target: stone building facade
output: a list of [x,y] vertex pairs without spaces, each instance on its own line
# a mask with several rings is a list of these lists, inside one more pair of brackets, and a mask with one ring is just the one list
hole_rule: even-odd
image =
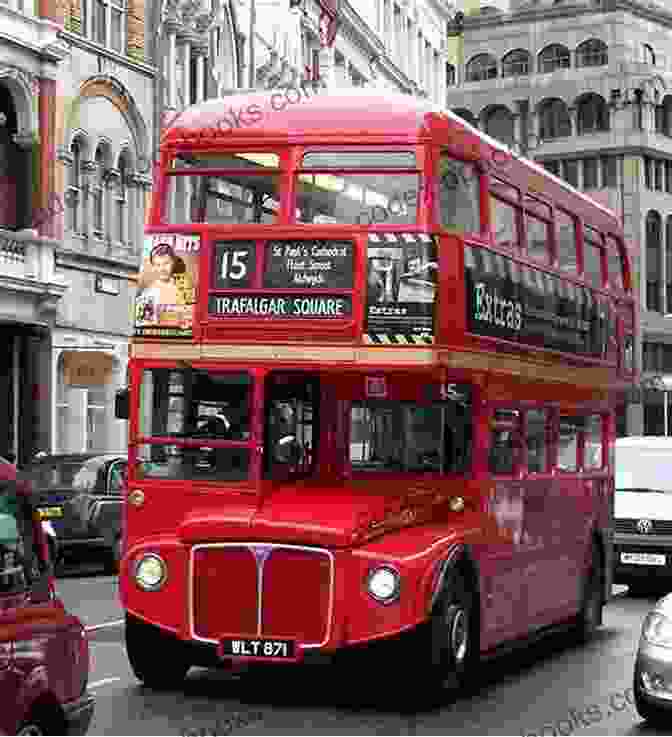
[[127,423],[114,418],[114,392],[126,382],[130,310],[135,288],[128,278],[137,271],[142,247],[145,214],[151,189],[150,170],[155,73],[146,49],[144,0],[70,0],[63,9],[63,27],[59,35],[68,52],[59,66],[55,104],[57,125],[56,137],[55,190],[62,198],[63,212],[54,219],[58,244],[55,250],[55,273],[69,287],[56,308],[50,360],[50,449],[54,452],[99,452],[124,450],[127,439]]
[[68,53],[58,37],[57,10],[46,3],[33,4],[22,0],[10,0],[0,6],[0,198],[0,381],[0,457],[14,456],[21,461],[48,444],[50,427],[48,400],[50,388],[49,362],[56,311],[68,288],[55,270],[55,256],[59,243],[49,211],[55,207],[48,195],[53,191],[56,114],[53,105],[60,62]]
[[531,3],[513,3],[509,9],[492,5],[466,14],[459,53],[448,61],[446,106],[498,139],[504,141],[619,213],[631,250],[640,305],[640,333],[636,353],[645,377],[644,386],[658,385],[658,391],[646,390],[620,411],[619,434],[672,434],[672,411],[668,411],[667,383],[672,387],[672,54],[672,14],[656,4],[624,0],[578,0],[570,2],[543,0]]

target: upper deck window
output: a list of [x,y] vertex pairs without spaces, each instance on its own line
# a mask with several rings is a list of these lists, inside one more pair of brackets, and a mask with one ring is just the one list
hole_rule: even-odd
[[332,173],[298,173],[296,188],[296,218],[298,222],[320,224],[394,225],[415,223],[420,195],[420,179],[418,174],[402,173],[389,174],[353,173],[330,174]]
[[232,224],[257,223],[268,224],[276,221],[279,208],[280,186],[279,155],[271,153],[189,152],[176,155],[172,163],[172,170],[177,174],[169,176],[165,209],[165,222],[173,224],[207,223]]
[[473,164],[459,161],[444,153],[439,162],[438,197],[440,223],[444,228],[466,232],[473,232],[478,233],[480,229],[480,181],[479,172]]
[[607,247],[608,277],[611,288],[621,291],[624,289],[623,268],[620,248],[617,240],[611,236],[607,236]]
[[600,288],[603,286],[603,271],[602,258],[604,248],[602,234],[590,226],[584,226],[583,232],[584,236],[583,242],[584,248],[584,277],[592,286]]
[[555,217],[557,224],[557,229],[556,233],[558,250],[558,265],[561,270],[574,274],[577,273],[576,223],[575,218],[568,213],[561,210],[556,210]]
[[172,169],[193,169],[197,168],[218,169],[242,169],[246,171],[261,169],[278,169],[280,160],[278,154],[261,152],[255,153],[244,153],[199,151],[197,152],[182,152],[176,155],[172,162]]
[[312,169],[392,169],[417,168],[415,152],[409,151],[318,151],[304,154],[301,168],[305,170]]

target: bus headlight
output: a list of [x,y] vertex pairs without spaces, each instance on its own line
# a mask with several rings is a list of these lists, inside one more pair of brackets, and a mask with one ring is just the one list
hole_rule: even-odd
[[400,576],[396,570],[387,566],[381,566],[372,570],[368,577],[367,585],[368,593],[377,601],[385,604],[393,602],[398,598],[400,590]]
[[155,591],[160,589],[165,583],[167,576],[167,566],[161,557],[153,553],[144,556],[136,563],[134,576],[136,582],[139,587],[146,591]]

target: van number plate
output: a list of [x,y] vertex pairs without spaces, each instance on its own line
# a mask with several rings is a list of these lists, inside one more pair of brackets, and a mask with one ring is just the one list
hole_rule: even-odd
[[288,640],[252,639],[226,639],[221,641],[220,646],[220,655],[224,657],[276,658],[291,659],[295,659],[294,641]]
[[666,563],[666,556],[662,554],[638,553],[621,553],[620,559],[622,563],[645,565],[653,565],[664,566]]

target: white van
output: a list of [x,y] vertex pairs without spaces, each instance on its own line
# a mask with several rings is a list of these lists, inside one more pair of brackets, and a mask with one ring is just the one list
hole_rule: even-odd
[[631,589],[664,588],[666,592],[672,589],[672,437],[645,436],[618,438],[615,443],[615,534],[614,583],[629,584]]

